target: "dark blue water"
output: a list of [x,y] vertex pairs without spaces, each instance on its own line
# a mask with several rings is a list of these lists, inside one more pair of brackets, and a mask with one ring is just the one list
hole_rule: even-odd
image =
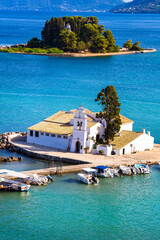
[[[0,53],[0,132],[11,131],[25,131],[27,127],[38,122],[60,110],[67,110],[76,108],[81,104],[93,111],[99,111],[98,105],[93,101],[101,88],[111,84],[115,85],[121,104],[121,114],[134,120],[134,130],[141,131],[142,127],[151,131],[151,135],[155,137],[155,142],[160,143],[160,67],[160,15],[116,15],[96,13],[101,23],[112,30],[116,38],[118,44],[122,45],[122,43],[131,38],[134,42],[138,40],[142,42],[142,46],[156,48],[156,53],[122,56],[87,58],[62,58],[9,54]],[[88,186],[78,183],[75,173],[55,178],[55,183],[51,184],[46,187],[32,187],[29,194],[11,193],[0,193],[0,240],[59,239],[148,239],[156,240],[160,238],[159,180],[160,176],[159,168],[154,166],[149,176],[126,177],[101,180],[99,186]],[[0,11],[0,45],[7,44],[23,43],[33,36],[40,37],[40,32],[46,19],[51,17],[51,13],[15,12],[4,12]],[[25,157],[22,163],[9,163],[9,165],[1,165],[2,168],[7,168],[18,170],[23,170],[46,167],[44,163]],[[1,151],[1,155],[9,155],[7,151]],[[57,12],[52,16],[60,16]],[[63,15],[73,15],[67,13]]]

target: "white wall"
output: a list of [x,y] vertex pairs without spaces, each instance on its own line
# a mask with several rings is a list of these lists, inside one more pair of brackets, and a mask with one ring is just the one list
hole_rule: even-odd
[[76,143],[77,141],[80,142],[80,153],[85,153],[85,152],[84,148],[86,147],[87,131],[81,131],[80,129],[78,134],[78,130],[75,132],[74,132],[71,143],[71,147],[70,151],[73,152],[77,151],[76,150]]
[[120,132],[124,130],[131,131],[133,130],[133,123],[132,122],[130,123],[126,123],[121,125]]
[[123,149],[125,149],[125,154],[130,153],[134,151],[139,152],[137,151],[141,152],[139,151],[145,151],[147,149],[151,150],[153,149],[154,139],[153,137],[147,135],[147,134],[143,134],[141,135],[133,141],[126,145],[126,146],[119,150],[113,150],[115,151],[117,155],[123,155]]
[[104,128],[102,124],[98,122],[96,124],[89,129],[88,130],[88,140],[89,138],[88,143],[89,151],[92,151],[93,147],[93,145],[95,142],[91,139],[93,136],[96,141],[96,135],[99,134],[101,139],[104,131]]
[[104,128],[102,124],[98,122],[96,124],[92,126],[89,130],[89,134],[91,138],[93,136],[96,141],[96,135],[99,134],[100,135],[100,139],[101,138],[104,131]]
[[108,146],[98,145],[97,148],[97,152],[98,154],[100,150],[103,151],[103,155],[105,155],[110,156],[112,152],[112,145],[108,145],[110,146],[106,145]]
[[55,137],[51,137],[51,134],[48,135],[50,136],[46,136],[46,133],[43,134],[45,135],[41,135],[41,132],[39,132],[39,137],[35,137],[35,131],[33,131],[33,135],[31,138],[30,133],[30,132],[31,131],[27,130],[27,142],[30,143],[35,143],[35,144],[47,146],[56,148],[60,149],[67,150],[68,145],[69,141],[69,137],[68,139],[64,139],[62,134],[61,137],[62,138],[58,138],[56,134]]

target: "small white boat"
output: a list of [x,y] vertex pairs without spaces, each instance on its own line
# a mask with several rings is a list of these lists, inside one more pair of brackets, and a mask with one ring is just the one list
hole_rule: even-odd
[[5,169],[1,169],[0,172],[0,174],[2,174],[6,176],[10,176],[10,177],[18,179],[19,182],[22,182],[29,185],[29,184],[34,185],[46,185],[49,181],[53,181],[53,180],[50,175],[44,176],[39,176],[36,174],[34,174],[31,176],[18,172]]
[[0,190],[9,191],[28,191],[30,187],[30,185],[19,182],[12,180],[4,178],[0,178]]
[[95,176],[96,172],[96,170],[91,168],[84,168],[82,169],[83,173],[78,173],[78,180],[86,184],[97,184],[99,183],[99,179]]
[[97,177],[108,178],[113,178],[114,177],[113,172],[112,172],[110,167],[101,165],[98,166],[94,168],[97,170],[96,175]]
[[117,168],[113,168],[115,169],[110,169],[110,171],[113,175],[114,176],[120,176],[119,171],[119,169]]
[[50,175],[44,176],[38,176],[37,174],[33,174],[33,176],[29,176],[29,178],[28,178],[32,186],[33,185],[46,185],[48,182],[53,181],[54,181],[52,177]]
[[122,166],[122,164],[119,169],[119,174],[126,175],[131,175],[131,168],[126,166]]
[[135,164],[135,168],[137,173],[140,174],[149,174],[150,170],[148,166],[149,165],[139,164]]

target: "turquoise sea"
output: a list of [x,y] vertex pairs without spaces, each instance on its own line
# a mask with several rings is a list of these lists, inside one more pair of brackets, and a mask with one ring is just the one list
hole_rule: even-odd
[[[151,135],[155,137],[155,142],[160,143],[160,63],[160,15],[115,15],[103,13],[82,13],[78,15],[96,15],[106,28],[110,28],[115,36],[117,44],[122,45],[126,40],[131,39],[142,42],[142,47],[157,48],[157,53],[140,54],[121,56],[86,58],[70,58],[8,54],[0,53],[0,133],[8,131],[25,131],[27,127],[36,123],[60,110],[76,109],[80,104],[93,111],[98,111],[100,107],[93,101],[101,88],[113,84],[118,94],[121,104],[121,113],[134,121],[134,130],[140,131],[144,128],[151,131]],[[160,197],[159,185],[160,175],[158,166],[152,166],[150,176],[125,177],[110,179],[102,179],[99,186],[88,186],[78,183],[75,174],[69,174],[59,177],[55,177],[55,182],[45,187],[32,187],[29,194],[23,193],[0,193],[0,240],[29,239],[37,240],[46,239],[141,239],[160,239]],[[46,19],[52,16],[61,16],[63,13],[39,12],[14,12],[0,11],[0,45],[23,43],[34,36],[40,37],[40,32]],[[24,170],[48,167],[48,163],[37,161],[24,157],[23,163],[12,163],[0,165],[0,168],[6,168],[18,170]],[[8,151],[0,151],[0,155],[9,156]],[[73,15],[73,13],[65,13],[62,15]]]

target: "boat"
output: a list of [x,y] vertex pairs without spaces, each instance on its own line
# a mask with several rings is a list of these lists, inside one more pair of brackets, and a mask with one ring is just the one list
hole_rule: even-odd
[[136,164],[134,165],[137,173],[140,174],[149,174],[150,170],[148,166],[149,165],[141,164]]
[[78,180],[86,184],[97,184],[99,183],[99,179],[95,176],[97,171],[95,170],[97,169],[88,168],[84,168],[82,169],[83,173],[78,173]]
[[53,179],[50,175],[44,176],[39,176],[36,174],[34,174],[31,176],[21,173],[18,172],[5,169],[1,169],[0,172],[0,174],[14,178],[18,180],[18,182],[20,182],[30,185],[28,184],[35,185],[46,185],[49,181],[53,181]]
[[111,173],[111,168],[107,166],[100,165],[94,168],[98,171],[96,171],[96,175],[97,177],[108,178],[113,178],[114,176],[112,172]]
[[31,185],[46,185],[48,182],[53,181],[54,181],[52,177],[50,175],[44,176],[39,176],[36,174],[32,174],[34,175],[29,177],[29,182],[30,180]]
[[0,178],[0,191],[18,191],[22,192],[27,191],[28,193],[28,191],[30,187],[31,186],[20,182],[19,182],[5,178]]
[[114,176],[120,176],[119,171],[119,169],[117,168],[113,168],[115,169],[110,169],[110,171],[113,175]]
[[122,166],[122,164],[119,168],[119,174],[126,175],[131,175],[131,168],[126,166]]

